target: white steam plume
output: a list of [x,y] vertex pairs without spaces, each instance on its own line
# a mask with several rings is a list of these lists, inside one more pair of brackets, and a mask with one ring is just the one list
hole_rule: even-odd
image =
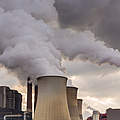
[[0,8],[1,6],[0,13],[0,63],[7,67],[9,69],[17,73],[18,77],[22,77],[25,79],[26,76],[32,75],[35,77],[39,75],[61,75],[63,74],[61,65],[61,61],[64,56],[71,60],[75,58],[82,59],[87,59],[98,64],[107,63],[113,64],[120,67],[120,55],[119,51],[106,47],[103,42],[95,41],[94,35],[90,32],[81,32],[81,33],[59,28],[55,28],[45,23],[48,22],[52,22],[57,20],[57,14],[55,8],[52,6],[54,2],[53,0],[44,0],[44,2],[41,0],[18,0],[10,0],[12,1],[6,0],[0,0]]
[[18,72],[22,70],[22,74],[29,75],[33,75],[38,76],[36,75],[55,74],[61,74],[61,68],[60,64],[61,56],[60,52],[55,48],[51,42],[51,38],[53,34],[53,30],[41,20],[40,21],[35,19],[30,15],[21,10],[15,10],[17,11],[7,12],[2,12],[0,15],[0,63],[1,63],[7,67]]

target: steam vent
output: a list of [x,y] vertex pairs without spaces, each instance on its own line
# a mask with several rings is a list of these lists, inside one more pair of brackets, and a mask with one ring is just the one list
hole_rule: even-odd
[[67,102],[66,92],[66,88],[67,78],[59,76],[43,76],[45,77],[40,77],[36,80],[38,80],[38,96],[36,108],[35,115],[35,120],[71,120],[70,118]]
[[77,103],[77,92],[78,88],[74,87],[67,87],[67,94],[68,106],[70,114],[71,120],[80,120],[79,115]]

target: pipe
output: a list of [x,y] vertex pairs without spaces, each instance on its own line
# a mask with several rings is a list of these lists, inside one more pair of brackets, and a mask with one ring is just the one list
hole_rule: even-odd
[[66,91],[66,87],[67,79],[66,77],[58,76],[43,76],[45,77],[40,77],[36,80],[38,80],[38,96],[36,109],[35,114],[35,120],[71,120],[70,118],[67,102]]
[[78,88],[74,87],[67,87],[67,96],[68,106],[70,114],[71,120],[80,120],[79,115],[77,103],[77,92]]
[[14,118],[18,117],[22,117],[22,115],[18,115],[20,114],[16,115],[6,115],[4,116],[4,120],[7,120],[7,118],[13,118],[14,116]]

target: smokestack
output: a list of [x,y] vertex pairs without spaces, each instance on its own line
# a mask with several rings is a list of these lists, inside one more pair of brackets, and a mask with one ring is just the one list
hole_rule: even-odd
[[93,111],[93,120],[99,120],[99,115],[100,115],[99,111]]
[[67,96],[68,106],[70,114],[71,120],[80,120],[79,115],[77,103],[77,92],[78,88],[74,87],[67,87]]
[[70,117],[67,103],[66,88],[67,79],[66,77],[58,76],[43,76],[45,77],[40,77],[36,80],[38,80],[38,96],[36,108],[35,115],[35,120],[71,120]]
[[28,77],[27,84],[27,110],[28,112],[32,112],[32,82],[30,81],[30,77]]
[[80,120],[83,120],[82,111],[82,101],[84,100],[80,99],[77,99],[78,109]]
[[34,88],[34,113],[35,111],[37,102],[38,90],[38,85],[35,85]]

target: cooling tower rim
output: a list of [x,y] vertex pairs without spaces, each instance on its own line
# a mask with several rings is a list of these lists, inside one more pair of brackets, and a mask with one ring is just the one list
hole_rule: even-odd
[[42,78],[53,77],[58,77],[63,78],[67,80],[68,80],[68,78],[64,76],[56,75],[47,75],[49,76],[46,75],[44,76],[40,76],[36,78],[38,80]]
[[77,87],[67,86],[67,89],[71,88],[72,89],[77,89],[78,91],[78,88]]

